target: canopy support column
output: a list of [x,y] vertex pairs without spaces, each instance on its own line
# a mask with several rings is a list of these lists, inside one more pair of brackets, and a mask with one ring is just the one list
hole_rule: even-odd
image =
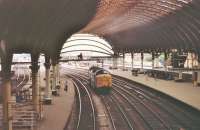
[[199,86],[200,84],[200,71],[197,71],[197,81],[196,86]]
[[102,62],[102,69],[104,66],[104,61],[103,58],[101,64]]
[[52,103],[51,94],[52,94],[50,86],[50,65],[51,67],[50,61],[50,57],[49,56],[45,56],[45,61],[44,65],[46,70],[45,71],[45,80],[46,78],[45,83],[46,84],[45,91],[45,99],[44,99],[46,104],[51,104]]
[[178,74],[178,79],[181,80],[182,80],[183,76],[183,75],[182,71],[179,71]]
[[192,51],[191,56],[191,60],[192,60],[191,64],[193,64],[191,66],[193,69],[194,65],[194,53]]
[[118,65],[116,64],[118,64],[117,60],[117,56],[118,55],[114,54],[113,59],[113,69],[117,69]]
[[60,85],[60,70],[59,72],[60,68],[59,63],[57,61],[56,68],[56,86],[59,85]]
[[[192,75],[193,79],[193,86],[197,86],[200,85],[200,71],[196,70],[197,71],[193,71]],[[193,62],[195,62],[191,65],[193,65],[193,68],[199,68],[200,67],[199,62],[199,55],[198,57],[197,53],[193,53],[193,57],[191,58],[193,58]]]
[[134,60],[133,62],[134,58],[134,52],[131,52],[131,68],[133,71],[134,65]]
[[56,87],[58,84],[57,85],[58,81],[58,70],[57,72],[58,68],[58,60],[54,59],[52,59],[52,68],[53,74],[52,87],[52,93],[53,95],[57,95],[58,94],[57,91]]
[[3,80],[2,86],[3,102],[3,130],[12,130],[12,114],[11,109],[12,111],[11,106],[12,108],[11,101],[11,69],[12,59],[13,55],[10,53],[4,50],[1,50],[3,48],[0,48],[1,64],[2,66],[2,82]]
[[167,64],[168,54],[165,50],[164,55],[164,68],[166,72],[167,70]]
[[125,53],[123,51],[123,56],[122,61],[123,63],[122,70],[125,71]]
[[39,54],[31,54],[31,64],[30,68],[32,72],[32,98],[34,106],[35,111],[40,115],[41,114],[40,109],[40,95],[39,90],[40,92],[39,88],[40,90],[39,83],[39,73],[38,75],[39,66],[38,64]]
[[154,58],[155,66],[157,69],[159,66],[159,53],[157,51],[155,54],[155,60]]
[[152,55],[152,69],[154,69],[155,63],[155,52],[153,50]]
[[145,53],[141,52],[141,70],[143,70],[143,64],[144,54]]

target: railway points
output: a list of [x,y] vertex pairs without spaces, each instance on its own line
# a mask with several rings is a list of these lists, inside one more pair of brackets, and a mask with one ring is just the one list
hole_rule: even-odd
[[[154,92],[146,90],[139,86],[134,84],[129,81],[119,77],[113,77],[113,89],[111,94],[102,96],[102,101],[104,101],[105,105],[110,104],[108,110],[108,115],[111,115],[111,117],[108,117],[114,129],[171,129],[177,130],[182,129],[198,129],[199,113],[192,112],[192,109],[188,111],[187,107],[175,105],[178,101],[175,102],[167,101],[169,97],[164,97],[158,96],[160,92]],[[70,69],[70,72],[67,72],[68,74],[78,78],[83,82],[88,82],[88,77],[86,73],[84,73],[88,71],[84,69]],[[121,117],[123,121],[119,121]],[[176,112],[176,115],[173,114]],[[121,113],[121,115],[117,114]]]
[[149,77],[146,75],[142,74],[136,77],[134,76],[132,76],[131,72],[127,72],[119,70],[111,70],[111,72],[112,74],[121,76],[129,79],[142,84],[164,93],[173,97],[199,110],[200,110],[200,103],[199,96],[200,88],[198,87],[194,87],[194,85],[190,82],[174,82],[173,80],[171,81],[159,79]]

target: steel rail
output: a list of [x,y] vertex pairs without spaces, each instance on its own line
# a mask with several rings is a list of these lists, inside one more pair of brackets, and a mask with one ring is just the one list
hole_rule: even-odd
[[[126,90],[125,90],[117,85],[116,84],[112,85],[120,89],[124,92],[128,94],[132,97],[135,99],[133,100],[136,100],[141,104],[149,111],[153,114],[154,117],[158,119],[159,123],[160,121],[162,125],[163,123],[163,125],[167,130],[171,130],[171,129],[167,124],[166,126],[166,122],[156,113],[148,106],[140,100],[134,97]],[[112,89],[117,92],[119,94],[125,99],[133,106],[135,107],[134,104],[132,104],[126,95],[124,95],[118,90],[114,88]],[[141,115],[144,120],[145,120],[144,116],[142,115]],[[151,125],[150,123],[149,126],[151,126],[152,129],[154,129]]]
[[[188,128],[195,128],[197,127],[197,123],[196,124],[192,122],[196,122],[196,117],[192,117],[192,115],[188,115],[187,111],[181,109],[177,106],[176,106],[170,102],[169,103],[167,107],[164,99],[159,99],[155,97],[157,95],[155,95],[151,92],[141,88],[142,87],[136,86],[134,85],[125,80],[118,78],[117,78],[113,76],[113,81],[117,83],[118,84],[122,84],[120,85],[124,87],[123,88],[129,91],[129,92],[134,91],[135,95],[138,96],[138,100],[140,98],[142,98],[148,101],[149,100],[154,104],[148,104],[147,103],[148,107],[151,107],[151,105],[153,105],[152,108],[151,110],[158,109],[162,110],[157,114],[160,114],[157,116],[161,116],[162,117],[161,119],[165,121],[169,121],[170,118],[170,122],[167,124],[171,124],[169,126],[170,129],[172,126],[174,127],[178,127],[176,125],[177,123],[179,127],[180,126]],[[84,76],[86,71],[82,71],[80,70],[83,75],[82,75],[79,73],[76,74],[82,77],[86,77],[85,78],[87,82],[87,76]],[[163,119],[163,115],[159,113],[163,113],[168,115],[167,119],[165,116]],[[181,112],[177,116],[173,114],[176,110],[176,112]],[[186,116],[186,119],[184,119],[184,116]],[[184,115],[180,116],[181,113]],[[193,124],[194,124],[194,126],[190,126]],[[187,121],[188,119],[189,121],[189,122]],[[175,123],[175,126],[173,124]],[[160,100],[159,102],[157,101]],[[154,106],[155,104],[155,107],[153,107]],[[174,111],[173,113],[171,112]],[[76,71],[75,69],[74,71]],[[133,94],[132,92],[131,94]],[[183,119],[180,119],[181,118]],[[174,123],[173,122],[174,120]],[[188,122],[185,122],[186,121]]]
[[[108,115],[112,125],[113,129],[116,130],[116,128],[113,117],[112,116],[108,107],[108,105],[105,101],[103,96],[100,96],[103,101],[104,104],[107,112],[108,112]],[[77,73],[76,72],[74,69],[75,72],[72,73],[74,74],[75,73],[76,76],[80,78],[88,83],[89,83],[88,78],[89,77],[81,75]],[[86,74],[85,72],[84,74]],[[72,71],[73,71],[73,70],[72,69]]]
[[[133,125],[132,127],[131,123],[126,114],[122,108],[122,107],[118,105],[113,97],[111,98],[113,98],[112,101],[116,103],[113,103],[116,105],[121,114],[122,114],[123,118],[128,125],[128,127],[132,130],[134,130]],[[104,102],[105,106],[107,110],[110,120],[112,124],[112,126],[114,129],[115,130],[116,130],[116,127],[112,116],[108,108],[107,109],[108,105],[107,107],[104,100]],[[73,72],[73,74],[85,81],[89,83],[88,80],[89,79],[85,76],[83,76],[75,72]],[[103,98],[103,96],[100,97]],[[77,74],[74,74],[75,73]]]
[[[105,101],[104,97],[102,96],[100,96],[102,101],[103,101],[103,103],[107,112],[107,114],[111,122],[113,130],[117,130],[114,122],[114,118],[112,116],[110,111],[108,107],[108,105]],[[76,73],[75,75],[82,80],[83,80],[88,83],[89,83],[87,76],[81,75],[77,74],[79,73],[73,72],[73,74]],[[84,72],[84,74],[85,74],[85,73]]]
[[76,83],[72,80],[73,83],[76,89],[78,94],[79,108],[78,121],[77,120],[76,130],[78,130],[80,125],[81,118],[82,114],[82,104],[81,106],[82,102],[81,98],[80,94],[81,96],[79,88]]
[[112,126],[114,130],[117,130],[114,122],[114,118],[112,116],[110,111],[108,107],[108,105],[105,101],[104,96],[101,96],[101,98],[103,102],[107,112],[112,125]]
[[[142,96],[143,97],[147,100],[150,100],[158,107],[161,109],[176,120],[178,123],[185,127],[189,128],[192,127],[188,125],[187,126],[185,121],[183,121],[184,117],[190,120],[192,120],[192,122],[195,122],[194,119],[183,110],[177,107],[169,102],[167,106],[165,105],[163,106],[163,102],[167,102],[163,99],[159,99],[159,103],[160,102],[159,104],[158,101],[151,100],[156,97],[151,94],[151,93],[144,90],[140,88],[138,88],[134,86],[129,83],[125,82],[120,79],[117,79],[120,81],[117,83],[126,83],[126,86],[123,85],[123,87],[133,91],[138,95]],[[175,116],[171,111],[170,113],[171,109],[172,111],[176,110],[174,111],[179,112],[183,113],[181,114],[182,118],[180,117]],[[127,87],[127,85],[130,86],[132,87]],[[176,116],[178,114],[177,112]],[[131,94],[130,92],[129,95]],[[162,104],[160,104],[161,102]],[[188,121],[187,122],[188,124]]]
[[85,91],[86,92],[89,99],[92,110],[93,124],[93,130],[96,130],[96,122],[95,111],[94,106],[90,93],[87,88],[80,80],[75,77],[71,75],[69,76],[72,77],[74,81],[76,80],[78,82],[82,85]]
[[[115,127],[114,119],[111,114],[110,109],[109,111],[108,105],[105,101],[103,96],[101,96],[101,100],[102,99],[105,106],[106,110],[108,113],[109,118],[111,122],[113,129],[116,130],[116,125]],[[83,80],[87,82],[88,83],[89,83],[88,80],[89,79],[85,76],[83,76],[75,72],[74,71],[72,75],[74,75]],[[125,113],[120,107],[119,109],[122,114],[124,118],[125,121],[126,119],[126,121],[129,126],[130,127],[131,127],[131,123],[130,122],[125,114]]]
[[[151,99],[155,98],[155,95],[152,95],[152,93],[148,92],[143,89],[140,88],[136,86],[134,86],[131,84],[118,78],[113,77],[114,80],[119,80],[117,82],[122,84],[123,83],[127,85],[127,86],[122,85],[124,86],[124,87],[130,90],[134,91],[138,94],[146,98],[147,99]],[[184,117],[185,116],[191,120],[193,119],[189,116],[191,115],[186,114],[183,110],[180,109],[175,106],[169,102],[168,101],[168,105],[170,105],[172,107],[176,107],[175,109],[178,111],[180,111],[183,115],[184,113]],[[158,105],[155,101],[155,105],[156,103],[159,107],[161,105]],[[131,87],[126,87],[129,86]],[[153,99],[152,101],[154,102]],[[163,98],[162,100],[164,100]]]
[[135,130],[134,129],[129,118],[128,118],[126,113],[125,112],[115,99],[117,99],[112,95],[110,95],[110,99],[115,103],[119,110],[122,114],[124,119],[128,125],[128,126],[131,130]]

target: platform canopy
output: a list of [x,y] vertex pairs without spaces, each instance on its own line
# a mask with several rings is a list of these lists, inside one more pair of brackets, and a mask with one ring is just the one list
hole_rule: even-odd
[[67,38],[68,38],[74,33],[75,33],[84,27],[91,19],[95,15],[97,6],[97,0],[0,0],[0,33],[1,47],[5,46],[15,53],[24,52],[31,52],[35,53],[39,52],[43,53],[47,53],[51,55],[55,55],[61,49]]
[[141,50],[143,51],[152,49],[153,50],[162,50],[174,48],[181,49],[185,49],[197,51],[200,50],[200,0],[101,0],[98,6],[98,9],[96,14],[92,21],[80,32],[83,33],[91,33],[96,34],[103,37],[108,40],[115,50],[124,51]]
[[53,55],[61,50],[62,46],[71,35],[78,32],[81,33],[88,33],[102,37],[104,37],[111,45],[115,51],[129,51],[164,50],[174,48],[188,50],[193,50],[199,52],[200,48],[200,0],[0,0],[0,40],[14,51],[17,52],[24,52],[37,51]]

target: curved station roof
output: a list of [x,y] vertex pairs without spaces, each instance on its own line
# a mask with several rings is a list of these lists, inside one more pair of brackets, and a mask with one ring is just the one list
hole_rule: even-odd
[[104,36],[112,44],[115,49],[129,51],[129,50],[152,49],[168,49],[172,48],[183,49],[192,49],[199,48],[200,28],[200,1],[196,0],[102,0],[99,5],[99,7],[95,16],[88,26],[81,31],[86,32],[92,33]]
[[61,57],[64,56],[76,56],[81,53],[85,56],[112,56],[114,54],[112,48],[108,42],[101,38],[97,36],[89,34],[74,34],[69,38],[63,46],[62,50],[61,51]]
[[81,33],[88,33],[104,37],[111,45],[115,51],[135,51],[164,50],[176,48],[176,49],[191,50],[200,52],[200,0],[95,0],[62,0],[56,1],[42,0],[16,0],[12,1],[2,0],[0,2],[0,39],[2,40],[16,52],[37,51],[53,55],[61,50],[62,46],[69,37],[76,32]]
[[61,51],[62,46],[66,40],[68,38],[74,33],[75,33],[85,26],[94,15],[96,11],[97,1],[93,0],[48,0],[0,0],[0,34],[1,44],[2,42],[6,45],[14,52],[32,52],[36,53],[38,52],[47,53],[50,55],[55,55],[60,49]]

